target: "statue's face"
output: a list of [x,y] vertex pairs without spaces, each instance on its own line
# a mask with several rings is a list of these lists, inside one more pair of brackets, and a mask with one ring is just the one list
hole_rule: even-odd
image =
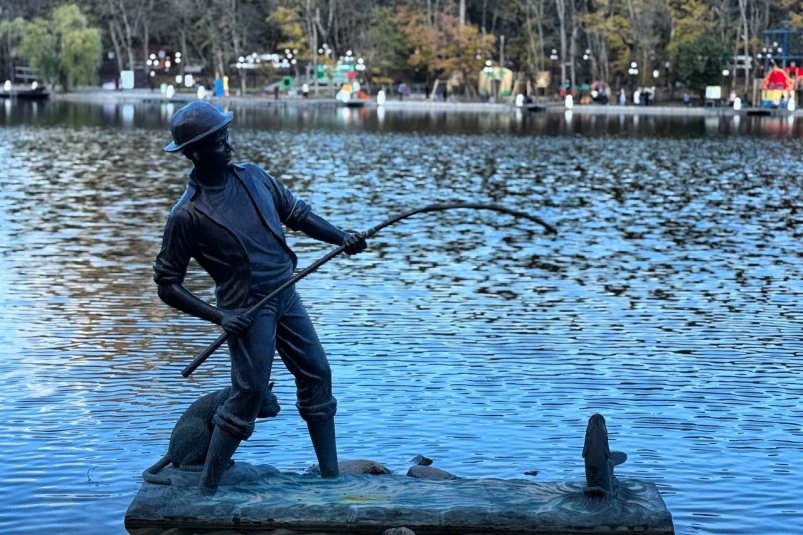
[[214,134],[203,139],[194,145],[191,150],[191,157],[199,164],[206,168],[213,169],[225,169],[230,164],[233,151],[233,147],[230,140],[228,126]]

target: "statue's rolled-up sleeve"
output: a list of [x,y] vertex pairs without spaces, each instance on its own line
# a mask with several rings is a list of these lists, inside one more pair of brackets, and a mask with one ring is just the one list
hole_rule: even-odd
[[304,201],[295,197],[281,182],[270,175],[266,174],[265,176],[270,185],[270,189],[272,193],[277,212],[282,223],[291,229],[296,231],[300,230],[303,221],[311,211],[311,207]]
[[191,256],[191,251],[188,239],[190,232],[188,222],[171,214],[165,227],[161,249],[153,266],[154,272],[154,281],[158,284],[181,284],[186,276],[187,269]]

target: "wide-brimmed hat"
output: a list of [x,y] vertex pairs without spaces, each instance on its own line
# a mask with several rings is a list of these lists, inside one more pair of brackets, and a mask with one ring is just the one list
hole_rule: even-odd
[[223,113],[210,103],[198,100],[190,103],[175,112],[171,120],[171,132],[174,140],[163,149],[169,152],[175,152],[216,132],[228,125],[233,120],[233,112]]

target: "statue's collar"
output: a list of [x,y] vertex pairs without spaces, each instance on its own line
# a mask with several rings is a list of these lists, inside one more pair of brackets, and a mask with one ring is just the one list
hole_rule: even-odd
[[[195,200],[201,191],[201,187],[195,176],[195,168],[193,167],[188,174],[188,182],[187,189],[191,200]],[[228,169],[231,172],[236,175],[240,172],[244,171],[244,166],[240,164],[231,164]]]

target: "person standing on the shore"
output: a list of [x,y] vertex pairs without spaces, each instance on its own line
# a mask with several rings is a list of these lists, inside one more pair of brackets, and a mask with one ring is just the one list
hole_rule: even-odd
[[625,89],[623,87],[620,91],[619,98],[619,104],[622,106],[626,105],[627,98],[626,97]]
[[409,90],[407,84],[403,82],[402,81],[399,85],[397,90],[399,94],[399,100],[403,100],[405,96],[409,93]]
[[[222,113],[206,101],[195,101],[178,110],[170,121],[173,140],[164,150],[183,153],[193,164],[186,191],[169,214],[160,251],[154,265],[154,279],[158,286],[158,296],[168,305],[199,318],[220,325],[230,334],[231,392],[214,416],[214,429],[199,484],[202,492],[214,493],[238,445],[250,436],[269,383],[275,351],[296,380],[298,412],[306,422],[322,478],[339,476],[334,419],[337,403],[332,395],[330,366],[312,323],[293,286],[287,288],[251,316],[243,312],[291,278],[298,259],[285,241],[283,226],[300,231],[317,240],[336,245],[345,245],[346,254],[355,254],[367,248],[364,235],[344,232],[313,212],[304,201],[295,197],[283,184],[253,163],[231,164],[232,147],[227,130],[233,114]],[[194,258],[215,282],[216,307],[193,295],[183,285],[190,259]]]

